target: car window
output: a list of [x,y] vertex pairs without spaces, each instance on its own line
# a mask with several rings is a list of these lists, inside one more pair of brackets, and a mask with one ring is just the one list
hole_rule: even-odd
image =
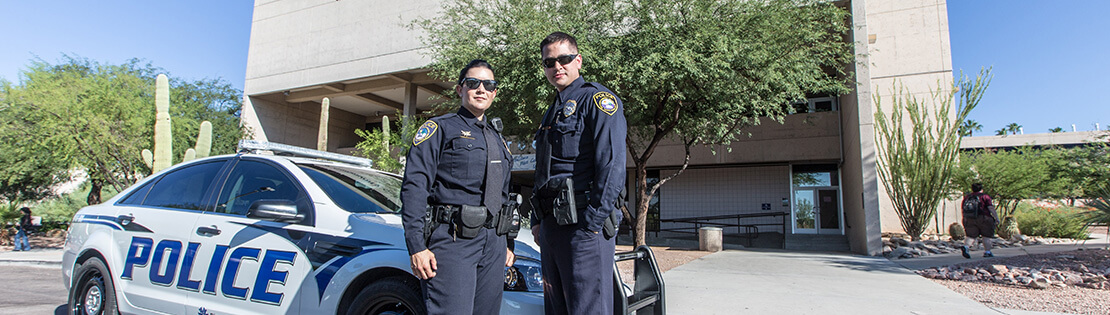
[[299,166],[337,205],[347,211],[357,213],[379,212],[398,213],[401,207],[400,196],[401,182],[398,178],[368,170],[341,166],[313,164],[300,164]]
[[205,207],[203,198],[211,186],[213,180],[222,168],[224,161],[213,161],[184,167],[163,175],[150,189],[141,205],[160,207],[196,210],[201,210]]
[[140,188],[136,189],[126,197],[119,202],[120,204],[135,205],[141,205],[143,201],[147,195],[150,189],[154,184],[157,180],[152,180],[143,184]]
[[263,162],[248,160],[240,160],[230,173],[219,194],[215,212],[239,215],[246,215],[249,208],[253,202],[264,199],[273,200],[287,200],[298,204],[298,208],[308,217],[308,212],[310,205],[306,193],[284,172],[275,166]]

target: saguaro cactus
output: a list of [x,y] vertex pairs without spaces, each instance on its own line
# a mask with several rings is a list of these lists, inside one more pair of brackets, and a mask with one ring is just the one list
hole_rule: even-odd
[[171,118],[169,112],[169,89],[168,78],[163,74],[159,74],[156,79],[156,93],[155,97],[156,105],[156,116],[154,138],[154,152],[147,150],[143,150],[142,154],[145,164],[152,169],[153,174],[172,165],[172,131]]
[[[173,165],[172,158],[172,121],[169,112],[169,89],[168,78],[163,74],[159,74],[156,79],[156,111],[154,151],[144,149],[141,153],[144,163],[155,173]],[[196,146],[185,151],[182,162],[209,156],[211,150],[212,136],[212,124],[208,121],[203,121],[200,125]]]
[[182,162],[186,162],[198,158],[203,158],[209,156],[211,147],[212,137],[212,124],[208,121],[201,122],[195,147],[186,150]]
[[328,131],[328,125],[330,106],[330,102],[329,98],[324,97],[322,101],[321,107],[319,128],[318,135],[318,142],[317,149],[320,151],[327,151]]
[[390,131],[390,124],[388,116],[383,116],[382,119],[383,147],[387,155],[391,151],[390,142],[391,138]]

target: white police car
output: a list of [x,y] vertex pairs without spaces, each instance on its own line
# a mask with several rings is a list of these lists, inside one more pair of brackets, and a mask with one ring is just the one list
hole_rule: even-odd
[[[74,314],[155,313],[190,314],[418,314],[424,309],[417,278],[411,274],[399,212],[401,179],[396,175],[373,170],[358,163],[369,160],[282,145],[244,141],[240,148],[269,150],[317,158],[248,154],[217,156],[180,164],[144,179],[104,203],[80,209],[72,220],[63,255],[63,280],[69,291],[69,305]],[[502,314],[541,314],[543,307],[539,255],[528,231],[522,231],[516,245],[517,264],[507,270]]]

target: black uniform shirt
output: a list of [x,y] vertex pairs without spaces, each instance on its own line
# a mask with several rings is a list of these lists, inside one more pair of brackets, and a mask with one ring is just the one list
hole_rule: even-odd
[[[627,127],[621,100],[605,87],[595,82],[586,82],[580,76],[556,96],[556,101],[548,109],[536,135],[537,148],[550,144],[550,153],[542,149],[537,149],[537,166],[534,189],[539,190],[551,178],[571,176],[577,193],[588,192],[589,203],[584,214],[585,228],[595,232],[600,231],[605,219],[616,209],[615,202],[626,185],[626,143]],[[550,154],[550,172],[545,174],[541,160],[548,158]],[[533,224],[537,223],[537,218],[533,218]]]
[[[483,130],[475,116],[468,109],[460,108],[459,112],[433,118],[425,122],[418,130],[413,140],[413,145],[408,153],[401,192],[403,222],[407,247],[411,255],[426,249],[423,233],[426,207],[431,204],[482,206],[483,189],[487,163],[492,167],[502,167],[505,179],[503,187],[495,188],[501,190],[504,201],[508,196],[512,159],[504,140],[499,136],[501,144],[492,149],[502,152],[500,162],[496,163],[489,162]],[[491,212],[496,215],[501,207],[495,207]]]

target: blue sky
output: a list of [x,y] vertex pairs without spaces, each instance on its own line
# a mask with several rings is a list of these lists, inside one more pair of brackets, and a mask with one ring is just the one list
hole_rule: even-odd
[[1010,123],[1022,124],[1026,133],[1043,133],[1058,126],[1070,132],[1072,123],[1079,130],[1092,130],[1097,122],[1104,131],[1110,123],[1110,101],[1100,94],[1110,90],[1110,19],[1106,15],[1110,10],[1110,1],[1097,0],[1041,1],[1018,0],[1014,1],[948,0],[949,26],[954,72],[975,75],[981,67],[993,67],[993,80],[983,99],[970,116],[985,127],[975,135],[993,135],[995,131]]
[[18,73],[37,57],[51,63],[58,63],[64,54],[87,58],[101,63],[120,64],[132,58],[140,58],[166,70],[170,75],[190,80],[209,78],[221,78],[241,90],[244,82],[253,6],[254,2],[247,0],[132,0],[128,1],[114,0],[78,1],[0,0],[0,29],[4,30],[0,43],[0,78],[18,83]]
[[[1017,123],[1025,127],[1025,133],[1041,133],[1058,126],[1070,131],[1072,123],[1080,130],[1092,130],[1096,122],[1105,130],[1110,122],[1110,105],[1099,91],[1110,90],[1110,20],[1105,14],[1110,11],[1110,1],[1092,0],[1047,1],[956,0],[948,2],[950,35],[954,71],[974,75],[982,67],[993,67],[994,79],[983,100],[970,118],[985,126],[977,135],[988,135],[1010,123]],[[0,0],[0,29],[5,30],[0,46],[0,78],[18,82],[18,74],[35,56],[55,64],[64,53],[118,65],[129,58],[141,58],[167,70],[172,75],[188,79],[222,78],[241,90],[244,82],[253,1],[241,0],[142,1],[138,0],[55,1]]]

